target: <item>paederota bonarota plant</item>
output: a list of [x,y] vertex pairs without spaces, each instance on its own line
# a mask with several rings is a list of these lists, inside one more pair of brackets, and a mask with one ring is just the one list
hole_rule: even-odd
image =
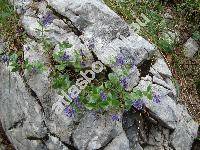
[[[159,96],[157,95],[153,96],[150,84],[145,91],[138,90],[134,89],[134,90],[128,93],[125,89],[128,85],[128,77],[130,73],[134,73],[136,69],[136,65],[134,64],[130,65],[130,64],[126,62],[122,54],[121,54],[116,57],[116,61],[113,61],[113,66],[121,68],[121,72],[116,74],[117,73],[112,73],[108,74],[108,80],[97,85],[94,83],[92,83],[83,90],[78,97],[74,98],[70,98],[74,101],[69,102],[66,97],[66,101],[70,104],[65,108],[64,113],[69,117],[73,117],[77,113],[81,112],[81,110],[88,110],[93,111],[97,113],[104,113],[108,111],[113,112],[112,121],[118,121],[121,119],[117,112],[121,112],[125,110],[129,110],[132,106],[137,110],[142,110],[145,106],[145,100],[150,100],[154,99],[155,102],[159,102]],[[53,54],[54,60],[58,63],[55,68],[59,71],[53,80],[53,87],[61,91],[62,90],[66,91],[69,87],[72,82],[70,81],[68,76],[65,72],[61,72],[68,67],[74,67],[75,71],[80,71],[85,68],[80,65],[83,61],[82,56],[83,55],[81,50],[80,53],[76,53],[76,57],[73,61],[70,56],[65,50],[65,48],[71,48],[71,44],[64,43],[64,45],[60,46],[60,51]]]
[[39,61],[37,61],[30,63],[27,59],[23,61],[20,58],[20,52],[18,53],[13,53],[13,52],[9,54],[6,53],[1,55],[0,57],[2,62],[5,63],[10,66],[11,73],[12,72],[16,72],[22,70],[26,70],[30,73],[35,74],[39,74],[46,70],[46,69],[43,63]]
[[32,63],[29,63],[28,59],[26,59],[24,63],[25,70],[26,68],[28,72],[31,73],[35,74],[39,74],[45,71],[46,69],[43,63],[39,61],[36,61]]
[[66,53],[65,49],[73,47],[72,46],[72,45],[68,43],[64,42],[61,43],[59,43],[59,49],[61,49],[57,52],[54,52],[53,54],[53,58],[58,64],[54,67],[60,71],[64,70],[66,67],[70,67],[74,68],[76,72],[80,72],[82,68],[82,63],[81,63],[83,59],[81,55],[82,52],[80,50],[79,54],[76,50],[75,53],[75,58],[72,58],[72,56]]

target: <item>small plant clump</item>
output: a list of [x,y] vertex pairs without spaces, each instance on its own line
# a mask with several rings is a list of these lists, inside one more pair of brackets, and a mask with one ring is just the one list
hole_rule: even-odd
[[[145,91],[135,90],[131,92],[128,92],[124,89],[128,86],[127,81],[130,70],[132,74],[137,66],[131,65],[126,64],[124,58],[120,55],[116,57],[116,61],[113,62],[113,66],[117,66],[125,69],[120,74],[112,73],[108,73],[108,80],[97,85],[93,83],[89,85],[82,91],[78,97],[74,98],[71,103],[66,97],[65,99],[69,104],[64,111],[67,117],[73,117],[76,112],[81,112],[81,110],[89,110],[94,111],[97,113],[104,113],[109,111],[113,113],[112,120],[117,121],[121,117],[116,115],[121,111],[128,110],[133,107],[137,110],[141,110],[145,108],[145,100],[153,100],[153,102],[158,103],[160,102],[160,97],[157,95],[153,95],[153,93],[150,84]],[[78,73],[85,68],[80,64],[84,63],[82,56],[82,51],[76,53],[74,60],[64,49],[71,48],[72,45],[64,42],[65,43],[60,43],[60,51],[53,53],[53,58],[56,63],[55,68],[53,79],[53,87],[61,93],[61,91],[67,91],[74,82],[69,80],[70,78],[66,71],[66,68],[73,68],[77,74]]]

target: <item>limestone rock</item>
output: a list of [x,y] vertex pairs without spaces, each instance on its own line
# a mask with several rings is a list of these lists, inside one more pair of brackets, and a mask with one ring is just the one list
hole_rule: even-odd
[[[90,150],[94,149],[98,149],[102,147],[107,145],[109,143],[108,147],[107,148],[108,150],[116,146],[114,143],[118,142],[119,146],[121,146],[122,149],[128,148],[129,146],[126,136],[123,131],[122,127],[119,122],[117,124],[111,120],[111,116],[109,115],[101,115],[96,118],[94,114],[90,113],[87,113],[84,118],[83,118],[75,131],[74,130],[73,137],[74,143],[77,148],[81,150],[86,149]],[[111,143],[109,142],[112,141]]]
[[184,45],[184,48],[185,56],[191,58],[192,58],[199,49],[199,47],[197,43],[194,39],[191,38],[190,37]]
[[[177,103],[177,95],[176,90],[172,82],[172,74],[164,59],[157,52],[155,46],[150,43],[140,36],[131,32],[127,23],[115,13],[101,0],[58,0],[34,1],[37,11],[28,6],[30,1],[27,0],[21,18],[23,26],[29,37],[23,45],[24,53],[24,58],[31,62],[42,61],[47,69],[45,72],[39,75],[30,75],[26,70],[23,77],[16,73],[10,73],[9,68],[4,64],[0,64],[0,118],[4,129],[10,140],[16,149],[29,150],[57,149],[66,150],[71,149],[90,150],[94,149],[119,150],[125,150],[134,149],[139,150],[170,149],[190,149],[193,141],[196,136],[198,126],[189,115],[185,108]],[[151,84],[154,94],[160,95],[160,102],[150,101],[144,100],[149,117],[142,116],[132,108],[128,114],[124,113],[122,120],[127,122],[115,122],[111,120],[111,114],[102,114],[98,116],[94,116],[90,111],[83,112],[83,115],[77,115],[73,118],[68,118],[64,114],[58,115],[52,110],[53,103],[64,98],[55,90],[51,89],[51,79],[49,75],[51,71],[52,64],[50,54],[59,51],[59,44],[66,41],[74,46],[63,50],[74,57],[76,52],[82,51],[89,58],[88,67],[94,59],[98,59],[105,65],[111,68],[113,72],[119,73],[121,68],[113,67],[112,60],[116,58],[119,54],[123,56],[123,60],[130,65],[135,65],[135,70],[130,72],[127,91],[131,91],[134,88],[144,90]],[[39,22],[47,14],[51,15],[49,24],[42,28]],[[155,63],[148,67],[142,68],[146,60],[151,60],[155,58]],[[43,42],[48,39],[52,43],[47,52],[43,46]],[[17,7],[24,4],[21,0],[14,4]],[[145,75],[141,72],[145,68]]]

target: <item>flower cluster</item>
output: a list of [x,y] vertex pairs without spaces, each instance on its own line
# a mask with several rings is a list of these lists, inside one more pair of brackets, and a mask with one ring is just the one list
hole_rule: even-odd
[[[124,68],[121,72],[117,73],[112,73],[108,74],[108,80],[102,84],[98,83],[99,86],[92,82],[88,86],[89,80],[94,80],[95,74],[91,73],[93,70],[87,70],[87,73],[82,72],[82,69],[84,69],[85,61],[85,53],[81,50],[75,54],[75,61],[71,61],[70,56],[65,49],[73,47],[68,43],[64,42],[59,44],[60,52],[53,53],[53,57],[57,64],[55,68],[58,70],[57,74],[58,76],[54,83],[54,88],[59,88],[64,91],[68,90],[69,91],[77,91],[75,92],[70,92],[74,94],[73,99],[70,93],[66,96],[66,101],[70,101],[70,103],[65,109],[64,111],[67,117],[72,117],[79,112],[79,109],[86,109],[97,112],[101,114],[109,110],[115,113],[110,117],[114,121],[121,121],[121,117],[116,113],[119,111],[129,110],[133,106],[136,110],[140,110],[144,109],[145,103],[145,98],[152,100],[157,103],[160,102],[160,98],[157,94],[152,95],[151,86],[148,86],[147,90],[143,91],[134,89],[133,91],[129,92],[125,91],[127,90],[130,78],[130,73],[134,73],[137,68],[138,67],[134,64],[131,65],[127,63],[123,55],[117,55],[115,63],[112,64],[116,67],[120,66]],[[65,70],[67,66],[75,69],[74,72],[81,72],[82,78],[77,79],[76,85],[70,87],[69,76],[65,74]],[[66,77],[58,78],[61,76],[68,76]],[[85,89],[83,93],[82,89]]]
[[112,121],[120,121],[120,116],[116,114],[115,114],[113,115],[112,115],[111,119],[112,117]]
[[4,63],[8,63],[9,61],[9,56],[5,54],[1,57],[2,62]]
[[105,101],[107,98],[106,94],[104,93],[106,92],[101,92],[100,95],[102,100]]
[[68,105],[64,110],[64,114],[69,117],[74,117],[75,113],[75,110],[72,106]]
[[119,54],[116,58],[116,65],[119,66],[123,66],[125,64],[124,57],[123,55]]
[[133,105],[135,109],[136,108],[138,110],[144,109],[143,108],[145,104],[144,100],[140,99],[137,99],[139,100],[133,101]]
[[70,59],[70,55],[68,55],[65,51],[62,57],[61,55],[61,59],[60,57],[61,61],[69,61]]
[[46,15],[42,17],[41,21],[43,26],[45,26],[45,27],[53,22],[53,18],[54,19],[51,13],[47,13]]
[[158,103],[162,102],[161,101],[161,99],[160,95],[156,94],[154,94],[153,97],[153,102]]
[[126,89],[128,86],[128,77],[122,77],[124,78],[120,79],[120,84]]
[[74,103],[79,109],[82,108],[82,105],[80,101],[79,97],[77,97],[74,99]]

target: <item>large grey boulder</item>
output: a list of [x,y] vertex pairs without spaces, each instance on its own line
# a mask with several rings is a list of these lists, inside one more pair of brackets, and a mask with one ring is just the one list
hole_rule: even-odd
[[105,149],[109,150],[113,148],[117,150],[116,148],[120,149],[128,150],[129,148],[129,142],[122,128],[122,125],[111,120],[109,115],[101,115],[98,119],[93,113],[89,113],[85,115],[85,116],[81,121],[81,122],[78,126],[74,132],[73,137],[74,143],[77,148],[81,150],[87,149],[89,150],[98,149],[107,145],[108,145]]

